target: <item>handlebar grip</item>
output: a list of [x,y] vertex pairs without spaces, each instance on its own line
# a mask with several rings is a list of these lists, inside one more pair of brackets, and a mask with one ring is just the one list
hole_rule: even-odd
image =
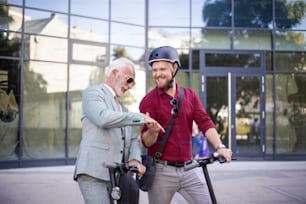
[[135,166],[129,166],[125,163],[111,163],[103,162],[102,165],[103,167],[111,169],[115,169],[121,171],[122,173],[130,171],[131,172],[139,173],[138,172],[138,168]]
[[220,164],[221,162],[221,164],[226,162],[225,158],[222,156],[221,156],[216,152],[214,152],[213,155],[214,160],[217,160]]
[[198,161],[194,160],[193,159],[192,163],[186,166],[184,166],[184,170],[187,171],[189,170],[200,166],[200,163]]
[[103,167],[108,168],[114,169],[118,167],[117,166],[115,163],[110,163],[104,162],[102,163]]
[[139,172],[137,167],[135,166],[130,166],[129,169],[129,171],[136,173],[138,173]]

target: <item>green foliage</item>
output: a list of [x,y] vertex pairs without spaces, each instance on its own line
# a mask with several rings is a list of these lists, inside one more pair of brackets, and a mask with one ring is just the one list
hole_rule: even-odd
[[[263,0],[259,1],[249,0],[244,0],[234,1],[234,10],[232,13],[231,6],[231,0],[219,0],[215,1],[209,0],[205,2],[203,9],[203,20],[206,26],[210,26],[231,27],[232,17],[233,12],[234,14],[234,27],[239,27],[269,28],[273,22],[273,5],[271,0]],[[303,19],[306,8],[306,4],[304,1],[300,1],[290,2],[286,0],[275,0],[275,21],[276,27],[281,29],[290,28],[300,23]]]

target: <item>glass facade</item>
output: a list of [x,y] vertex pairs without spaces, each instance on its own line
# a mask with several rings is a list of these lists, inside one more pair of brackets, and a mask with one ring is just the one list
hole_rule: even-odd
[[[153,47],[168,45],[177,48],[180,56],[182,67],[177,76],[177,80],[182,86],[189,87],[196,91],[217,125],[221,137],[234,151],[237,156],[256,155],[263,158],[287,158],[306,157],[306,59],[306,2],[302,0],[271,0],[253,1],[223,0],[219,1],[205,0],[144,0],[126,0],[124,6],[120,0],[51,0],[0,0],[0,168],[4,168],[43,165],[62,165],[74,163],[81,139],[81,106],[82,90],[91,85],[103,83],[105,70],[111,60],[121,56],[127,56],[137,64],[136,85],[124,98],[125,103],[130,110],[138,111],[138,103],[148,90],[154,86],[149,68],[146,64],[148,54]],[[255,118],[259,123],[259,132],[255,134],[252,129]]]

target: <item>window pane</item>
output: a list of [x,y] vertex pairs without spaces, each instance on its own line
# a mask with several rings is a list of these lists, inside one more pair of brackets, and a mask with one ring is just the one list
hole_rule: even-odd
[[155,82],[152,77],[152,72],[150,69],[149,74],[149,79],[148,77],[149,82],[149,85],[148,90],[150,90],[156,86]]
[[282,29],[305,29],[306,17],[306,15],[304,15],[305,11],[305,1],[297,0],[284,1],[282,0],[276,0],[275,3],[275,11],[276,27]]
[[74,39],[86,40],[87,41],[108,42],[108,33],[109,35],[108,28],[108,23],[107,21],[95,20],[87,18],[77,17],[73,17],[72,15],[71,20],[71,30],[70,37]]
[[[229,117],[228,112],[228,81],[227,77],[206,77],[206,89],[204,86],[201,88],[207,92],[202,94],[206,94],[206,102],[205,107],[207,112],[216,125],[218,133],[220,134],[220,138],[225,145],[228,146],[229,142],[228,133],[228,122]],[[204,77],[200,82],[204,83]]]
[[272,56],[272,52],[266,52],[266,58],[265,56],[266,60],[265,64],[266,70],[271,71],[273,70],[273,65]]
[[191,14],[191,26],[194,27],[201,27],[206,26],[206,22],[203,19],[203,10],[205,2],[205,0],[193,0],[191,6],[192,11]]
[[68,0],[33,0],[25,0],[25,5],[28,7],[32,7],[36,8],[45,9],[56,11],[59,11],[68,13]]
[[190,8],[189,4],[190,0],[178,0],[180,1],[174,0],[153,0],[149,1],[149,25],[152,26],[189,26],[189,8]]
[[134,26],[118,23],[112,23],[111,36],[111,43],[114,44],[132,45],[135,46],[141,46],[143,47],[145,43],[145,28],[143,27]]
[[108,19],[109,13],[109,0],[85,0],[87,1],[81,0],[71,0],[71,13],[74,14],[101,18]]
[[276,100],[277,104],[276,109],[276,136],[277,151],[278,153],[291,152],[306,152],[306,137],[305,139],[306,131],[306,93],[304,89],[306,86],[306,76],[302,75],[276,75]]
[[167,45],[175,47],[189,48],[190,34],[189,35],[190,29],[176,28],[161,29],[153,28],[149,30],[148,36],[149,40],[149,47],[155,47]]
[[192,47],[197,48],[216,49],[230,49],[230,34],[229,36],[230,31],[228,30],[224,30],[196,29],[192,29]]
[[260,68],[260,54],[258,53],[244,54],[237,54],[239,53],[233,54],[220,54],[214,53],[212,54],[209,53],[205,54],[205,66],[210,67],[223,67],[242,68]]
[[260,76],[236,76],[235,90],[236,94],[234,95],[235,99],[235,109],[234,107],[235,115],[235,136],[237,150],[235,151],[238,153],[256,152],[259,153],[262,151],[260,143],[261,137],[261,128],[260,124],[262,124],[260,113],[261,106],[260,99]]
[[23,4],[23,0],[7,0],[8,5],[9,4],[22,5]]
[[65,156],[65,133],[66,119],[65,115],[66,111],[65,105],[66,101],[67,81],[67,65],[62,64],[46,63],[31,61],[29,61],[24,70],[24,119],[23,117],[24,131],[24,158],[61,158]]
[[175,78],[177,83],[181,85],[179,86],[185,87],[189,87],[189,72],[178,72]]
[[68,17],[65,15],[56,14],[52,13],[34,10],[30,9],[26,9],[25,12],[27,17],[25,21],[25,32],[36,34],[49,35],[61,37],[67,37],[68,29]]
[[196,95],[200,96],[201,89],[200,74],[199,72],[193,72],[192,75],[192,79],[191,84],[192,82],[191,86],[192,90],[193,90],[198,94]]
[[11,6],[7,6],[1,5],[0,20],[0,29],[15,31],[20,31],[22,22],[22,11],[20,8]]
[[266,102],[265,106],[266,110],[266,116],[265,114],[266,120],[265,119],[266,125],[266,129],[265,133],[266,139],[266,153],[270,154],[273,153],[274,140],[273,137],[274,131],[273,133],[274,125],[274,119],[273,121],[274,116],[274,112],[273,95],[274,91],[273,90],[273,76],[271,75],[266,75],[266,80],[265,78],[266,84]]
[[[1,137],[0,144],[0,161],[3,160],[15,160],[18,158],[17,157],[15,150],[16,146],[17,148],[18,140],[18,127],[19,113],[16,113],[16,116],[14,116],[14,120],[8,123],[8,122],[0,120],[0,130],[1,128],[0,137]],[[1,101],[3,97],[11,97],[8,95],[5,94],[7,93],[2,93],[0,88],[0,97]],[[0,118],[8,117],[3,114],[0,114]]]
[[125,4],[122,4],[122,0],[113,0],[111,1],[111,5],[112,13],[111,11],[112,16],[112,20],[142,25],[146,24],[145,23],[145,1],[135,0],[125,0]]
[[189,68],[189,49],[177,49],[178,53],[179,53],[179,57],[181,65],[180,70],[188,70]]
[[0,131],[0,160],[5,160],[18,159],[15,150],[18,143],[18,127],[20,96],[19,92],[20,82],[19,72],[20,68],[19,65],[19,61],[8,60],[0,59]]
[[267,28],[271,27],[272,17],[272,1],[270,0],[262,0],[258,1],[250,0],[245,0],[243,1],[235,1],[234,8],[234,26],[237,27],[242,27],[263,28]]
[[0,53],[1,56],[18,57],[20,56],[21,43],[20,34],[12,32],[0,32],[0,40],[1,44]]
[[192,69],[197,70],[201,69],[200,68],[200,51],[198,50],[192,50]]
[[70,117],[69,124],[69,134],[68,141],[69,147],[69,157],[76,157],[78,152],[82,134],[81,132],[82,128],[81,124],[82,110],[82,91],[91,85],[98,85],[104,81],[104,76],[105,70],[101,68],[93,66],[79,65],[71,65],[69,70],[70,70],[69,74],[70,76],[69,87],[70,91],[69,94],[70,98],[69,110]]
[[265,31],[247,30],[236,30],[234,33],[234,48],[237,49],[243,49],[262,50],[270,50],[271,48],[271,31]]
[[24,39],[28,42],[25,46],[25,57],[30,59],[41,60],[52,61],[63,62],[67,62],[68,51],[67,46],[67,40],[58,38],[47,37],[36,35],[26,35]]
[[82,107],[82,97],[81,99],[82,94],[81,91],[74,91],[76,92],[71,92],[69,93],[70,97],[70,102],[69,106],[70,110],[69,109],[70,116],[68,116],[72,119],[70,119],[69,130],[68,145],[69,153],[68,153],[70,158],[74,158],[76,157],[79,150],[79,146],[82,138],[82,129],[81,125]]
[[72,42],[72,50],[71,48],[72,54],[71,53],[72,59],[70,60],[74,63],[90,64],[94,65],[101,66],[101,67],[106,65],[108,60],[107,51],[107,45],[102,43],[91,43],[87,42],[77,41],[76,42]]
[[[143,67],[144,64],[144,48],[137,48],[126,46],[112,46],[111,49],[111,56],[115,56],[112,58],[116,58],[119,57],[118,53],[124,53],[125,56],[131,59],[135,62],[140,63]],[[144,66],[144,67],[148,67],[146,66]]]
[[306,67],[305,62],[306,53],[304,52],[276,52],[276,70],[297,71],[306,71]]
[[[204,7],[202,13],[205,25],[211,27],[230,27],[231,25],[231,19],[232,15],[231,6],[231,0],[224,0],[220,1],[205,1]],[[203,7],[202,5],[201,8]]]
[[306,32],[300,32],[289,31],[285,32],[276,32],[275,43],[275,48],[278,50],[306,50]]

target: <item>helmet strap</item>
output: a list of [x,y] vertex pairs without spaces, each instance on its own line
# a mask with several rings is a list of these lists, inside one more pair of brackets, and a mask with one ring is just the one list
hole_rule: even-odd
[[176,72],[173,74],[172,72],[172,77],[170,81],[166,87],[164,89],[165,91],[171,89],[169,88],[173,88],[174,80],[174,78],[176,74]]
[[173,80],[172,78],[168,85],[164,88],[165,91],[168,90],[173,87]]
[[[178,69],[178,68],[177,66],[175,73],[172,72],[172,77],[170,81],[166,87],[164,89],[165,91],[171,89],[169,88],[173,88],[174,80],[175,77],[177,73]],[[175,66],[175,63],[174,64]]]

